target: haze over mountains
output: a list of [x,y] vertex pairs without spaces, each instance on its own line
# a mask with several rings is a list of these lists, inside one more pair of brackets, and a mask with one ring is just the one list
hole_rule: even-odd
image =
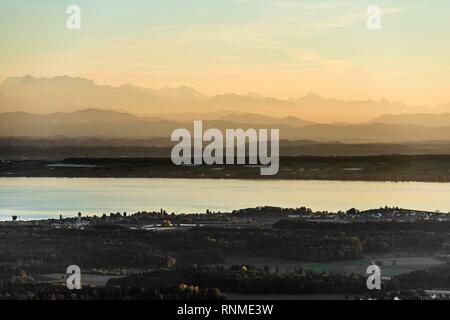
[[423,113],[421,114],[406,114],[394,115],[390,114],[379,117],[371,121],[371,123],[378,123],[398,125],[413,125],[429,127],[443,127],[450,126],[450,113],[434,114]]
[[21,111],[39,114],[58,112],[71,112],[88,108],[97,108],[117,111],[140,115],[190,113],[219,113],[225,110],[229,111],[251,113],[276,117],[297,117],[306,121],[322,123],[351,123],[366,122],[386,114],[419,113],[439,113],[450,112],[450,104],[441,106],[435,108],[407,106],[399,102],[379,101],[368,100],[364,101],[342,101],[335,99],[327,99],[313,93],[308,94],[302,97],[285,100],[261,96],[253,94],[242,95],[231,93],[213,96],[206,96],[189,87],[151,89],[128,85],[117,87],[99,85],[88,79],[64,76],[51,78],[37,78],[29,76],[6,79],[0,86],[0,112],[7,112]]
[[[46,78],[36,78],[29,76],[21,78],[8,78],[0,87],[0,136],[7,137],[12,136],[47,137],[58,136],[77,137],[138,138],[162,138],[169,139],[173,130],[180,127],[192,129],[192,120],[204,120],[204,127],[224,130],[228,128],[280,128],[281,139],[375,143],[387,143],[411,141],[450,140],[450,113],[436,114],[450,109],[450,104],[435,108],[409,107],[400,103],[365,101],[340,101],[333,99],[325,99],[315,94],[309,94],[299,99],[283,100],[252,95],[227,94],[210,97],[201,94],[190,88],[165,88],[158,90],[141,88],[127,85],[119,87],[100,86],[87,79],[66,77]],[[416,113],[422,110],[428,113]]]
[[[160,117],[141,117],[129,114],[105,110],[91,109],[86,109],[70,113],[54,113],[45,115],[20,112],[4,113],[0,114],[0,137],[12,136],[47,137],[57,136],[76,137],[97,137],[138,139],[163,138],[170,140],[171,133],[178,128],[187,128],[192,130],[193,123],[189,120],[177,121]],[[327,141],[384,143],[433,140],[450,140],[450,123],[441,122],[442,126],[423,126],[412,124],[386,124],[377,122],[361,124],[319,124],[307,122],[295,117],[279,118],[235,112],[229,114],[225,112],[216,114],[217,118],[213,119],[211,113],[204,122],[204,128],[216,128],[223,130],[230,128],[279,128],[281,139]],[[449,114],[440,116],[444,119],[450,119]]]

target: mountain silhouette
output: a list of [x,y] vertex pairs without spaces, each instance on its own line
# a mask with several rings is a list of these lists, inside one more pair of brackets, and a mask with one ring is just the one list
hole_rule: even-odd
[[[422,107],[411,107],[399,102],[379,101],[370,100],[348,101],[324,98],[317,94],[311,93],[299,98],[285,100],[253,94],[242,95],[233,93],[211,96],[206,96],[189,87],[153,89],[129,85],[124,85],[116,87],[105,85],[98,85],[92,80],[76,77],[62,76],[50,78],[39,78],[31,76],[7,78],[0,86],[0,111],[5,112],[11,112],[18,111],[36,113],[71,112],[92,107],[142,115],[178,113],[213,113],[225,110],[242,113],[257,114],[280,118],[291,117],[297,117],[311,122],[328,123],[351,123],[366,122],[386,114],[417,113],[434,113],[433,109]],[[446,105],[442,105],[439,110],[445,112]]]
[[[68,113],[37,114],[21,112],[0,113],[0,137],[24,136],[33,137],[52,137],[56,136],[79,137],[131,138],[146,139],[160,138],[169,141],[172,131],[178,128],[186,128],[192,131],[193,123],[189,121],[176,121],[159,116],[148,117],[91,108]],[[242,128],[246,129],[253,128],[257,129],[270,128],[280,129],[280,139],[299,140],[326,141],[377,143],[382,143],[441,140],[450,140],[450,126],[438,127],[430,127],[415,125],[405,125],[374,123],[351,125],[353,124],[319,124],[311,123],[295,118],[275,118],[250,114],[244,114],[234,113],[227,116],[219,113],[217,119],[204,120],[204,129],[217,128],[221,130]],[[232,119],[241,119],[236,121]]]

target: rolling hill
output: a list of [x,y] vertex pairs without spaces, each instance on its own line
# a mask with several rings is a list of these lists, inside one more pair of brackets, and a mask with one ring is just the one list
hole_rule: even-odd
[[[63,136],[72,137],[141,138],[139,139],[162,138],[169,140],[172,131],[178,128],[187,128],[192,130],[192,121],[175,121],[161,117],[141,117],[130,114],[92,108],[68,113],[37,114],[18,112],[0,114],[0,136],[5,137],[18,136],[41,137]],[[245,114],[234,114],[229,117],[221,117],[204,121],[204,128],[217,128],[221,130],[232,128],[276,128],[280,129],[280,139],[326,141],[335,141],[351,143],[387,143],[411,141],[442,140],[450,140],[450,126],[442,127],[428,127],[416,125],[403,125],[374,123],[353,125],[345,124],[321,124],[309,123],[296,118],[276,118]],[[231,121],[234,119],[241,119],[238,121]]]
[[396,125],[413,125],[429,127],[450,127],[450,113],[435,114],[424,113],[420,114],[404,114],[394,115],[390,114],[379,117],[371,121],[371,123],[378,123]]

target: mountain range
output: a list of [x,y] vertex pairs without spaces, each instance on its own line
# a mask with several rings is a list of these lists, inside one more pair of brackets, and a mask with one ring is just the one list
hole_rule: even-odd
[[433,114],[427,113],[421,113],[419,114],[398,114],[400,115],[387,114],[370,121],[372,123],[379,123],[397,125],[413,125],[429,127],[443,127],[450,126],[450,113]]
[[[321,124],[310,122],[294,117],[277,118],[255,114],[230,112],[221,112],[213,114],[207,114],[204,118],[204,128],[216,128],[223,130],[230,128],[279,128],[281,139],[296,140],[335,141],[351,143],[387,143],[411,141],[450,140],[450,121],[445,122],[440,119],[450,119],[450,114],[445,114],[435,117],[441,121],[435,123],[429,120],[429,126],[415,124],[416,117],[411,115],[404,115],[405,119],[412,119],[410,124],[399,115],[393,121],[391,116],[382,117],[372,122],[356,124]],[[191,130],[193,125],[191,120],[180,120],[168,119],[161,116],[139,116],[107,110],[92,109],[92,108],[68,113],[37,114],[21,112],[0,113],[0,136],[5,137],[19,136],[38,137],[51,137],[55,136],[78,137],[135,138],[145,139],[154,138],[169,139],[172,131],[178,128],[187,128]],[[390,123],[380,123],[384,119],[388,119]]]
[[7,78],[0,86],[0,136],[51,137],[55,136],[76,137],[139,138],[153,138],[168,139],[175,128],[192,128],[192,120],[204,120],[204,128],[217,128],[223,130],[230,128],[280,128],[281,139],[372,143],[376,142],[387,143],[411,141],[450,140],[450,103],[433,108],[408,106],[399,102],[379,101],[342,101],[334,99],[326,99],[314,93],[298,98],[285,100],[252,94],[242,95],[232,93],[213,96],[206,96],[189,87],[151,89],[128,85],[117,87],[99,85],[88,79],[65,76],[50,78],[25,77]]
[[[259,96],[254,94],[240,94],[230,93],[212,96],[202,94],[192,88],[186,87],[154,89],[146,88],[130,85],[116,87],[104,85],[99,85],[88,79],[65,76],[49,78],[39,78],[30,76],[7,78],[0,86],[0,112],[12,112],[19,111],[40,114],[60,112],[72,112],[83,109],[92,108],[104,109],[146,116],[165,115],[165,119],[171,119],[171,115],[192,114],[216,114],[227,110],[231,121],[248,122],[248,119],[237,119],[231,114],[238,112],[284,118],[284,122],[295,121],[290,125],[297,126],[297,119],[289,119],[291,117],[304,119],[306,125],[311,122],[324,123],[354,123],[367,122],[387,114],[441,113],[450,112],[450,104],[439,106],[435,108],[416,106],[408,106],[399,102],[366,100],[356,101],[345,101],[324,98],[314,93],[310,93],[300,98],[286,99]],[[266,120],[261,116],[258,122],[262,123]]]

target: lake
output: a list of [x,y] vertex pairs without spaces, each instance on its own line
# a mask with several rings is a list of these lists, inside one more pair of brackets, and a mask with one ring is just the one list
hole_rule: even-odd
[[361,210],[386,206],[396,206],[411,209],[449,212],[450,208],[450,183],[396,182],[366,182],[259,180],[161,179],[113,179],[91,178],[84,179],[54,178],[0,178],[0,220],[10,220],[12,215],[18,215],[23,220],[58,217],[61,213],[65,217],[74,216],[79,212],[88,215],[116,212],[159,211],[162,207],[168,212],[203,213],[208,210],[227,212],[236,209],[267,205],[285,207],[296,207],[305,206],[317,210],[338,211],[354,207]]

